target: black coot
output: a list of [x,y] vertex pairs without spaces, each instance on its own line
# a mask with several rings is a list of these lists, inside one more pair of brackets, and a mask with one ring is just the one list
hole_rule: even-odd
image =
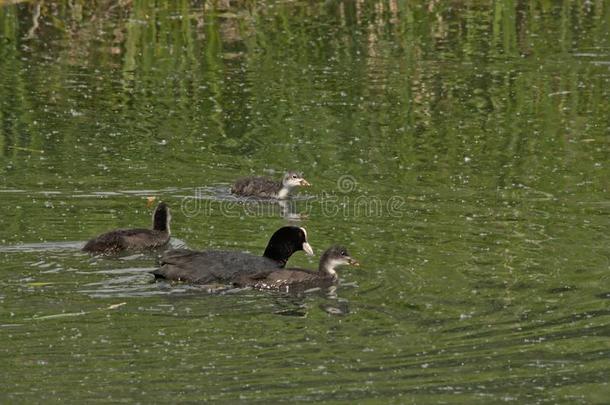
[[350,265],[359,266],[358,262],[352,258],[344,247],[340,246],[333,246],[325,251],[320,260],[318,271],[304,269],[294,268],[267,270],[253,274],[244,274],[239,276],[233,284],[238,287],[244,287],[248,286],[260,289],[298,290],[299,291],[316,287],[327,287],[333,285],[339,280],[335,268],[341,265]]
[[142,250],[158,248],[167,244],[170,239],[170,228],[171,214],[168,206],[164,202],[160,202],[153,213],[153,229],[119,229],[102,234],[88,241],[81,250],[93,253],[112,254],[127,250]]
[[234,195],[269,198],[284,199],[288,198],[293,189],[299,186],[310,186],[310,183],[304,179],[302,174],[297,172],[287,172],[283,177],[281,181],[277,181],[266,177],[248,177],[237,180],[230,190]]
[[272,236],[262,257],[246,253],[231,251],[196,251],[185,249],[171,250],[165,253],[161,259],[161,267],[151,273],[157,278],[189,282],[201,284],[220,283],[232,283],[238,276],[256,273],[266,269],[283,268],[290,257],[296,251],[303,250],[309,255],[313,255],[312,247],[308,244],[306,229],[298,227],[289,226],[278,229]]

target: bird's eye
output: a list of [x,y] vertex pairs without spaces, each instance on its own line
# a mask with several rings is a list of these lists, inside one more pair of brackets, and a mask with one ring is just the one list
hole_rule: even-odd
[[297,175],[293,175],[292,178],[296,179],[297,177]]
[[339,253],[343,256],[346,256],[346,252],[345,251],[341,251],[341,253]]

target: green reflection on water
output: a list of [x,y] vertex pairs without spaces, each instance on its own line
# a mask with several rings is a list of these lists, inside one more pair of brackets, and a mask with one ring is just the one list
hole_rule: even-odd
[[[0,285],[3,387],[0,398],[10,401],[55,400],[291,400],[429,402],[603,402],[608,395],[608,224],[609,9],[607,2],[558,2],[434,3],[386,1],[270,2],[76,2],[0,5],[0,189],[3,212],[0,230],[3,277]],[[145,272],[155,266],[154,256],[94,260],[76,250],[80,242],[109,228],[148,225],[150,213],[144,206],[147,195],[156,195],[174,207],[174,236],[194,248],[228,248],[261,252],[272,230],[290,221],[306,226],[317,254],[333,242],[346,243],[364,266],[341,272],[346,284],[333,296],[288,297],[250,292],[210,294],[190,286],[153,284]],[[226,202],[229,182],[250,172],[278,177],[286,169],[301,169],[314,186],[304,191],[291,210],[308,216],[282,219],[278,205],[246,206]],[[300,253],[291,260],[296,265],[316,267]],[[196,212],[180,210],[186,200]]]

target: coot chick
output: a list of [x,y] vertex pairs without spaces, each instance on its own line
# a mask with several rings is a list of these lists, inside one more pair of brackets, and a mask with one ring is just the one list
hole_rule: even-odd
[[223,283],[231,283],[239,276],[257,273],[265,269],[272,269],[283,268],[291,255],[297,251],[302,250],[309,255],[313,255],[313,251],[307,240],[307,234],[304,228],[289,226],[278,229],[272,236],[262,257],[246,253],[233,251],[196,251],[185,249],[177,249],[166,252],[161,259],[161,267],[151,272],[158,279],[164,279],[190,282],[200,284]]
[[338,281],[338,277],[335,267],[342,265],[352,265],[357,266],[360,264],[350,256],[346,248],[341,246],[335,245],[326,250],[320,259],[318,271],[295,268],[290,268],[274,270],[268,270],[249,275],[242,275],[234,282],[234,286],[239,287],[244,287],[248,286],[260,289],[280,289],[285,291],[292,290],[303,290],[316,287],[327,287],[334,284]]
[[92,253],[113,254],[128,250],[141,250],[152,249],[164,246],[170,241],[170,227],[171,215],[168,205],[161,201],[157,206],[153,214],[153,224],[152,229],[145,229],[141,228],[133,229],[119,229],[102,234],[88,241],[81,250]]
[[241,196],[251,196],[267,198],[284,199],[288,198],[293,189],[299,186],[310,186],[310,183],[304,179],[301,173],[291,172],[286,173],[280,182],[269,178],[256,176],[243,178],[236,181],[230,190],[233,194]]

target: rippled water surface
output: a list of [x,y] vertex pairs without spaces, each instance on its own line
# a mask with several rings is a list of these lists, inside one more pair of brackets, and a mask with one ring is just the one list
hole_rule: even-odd
[[[606,2],[536,1],[532,2],[272,1],[123,2],[95,1],[0,2],[0,403],[60,402],[299,401],[425,403],[607,403],[610,393],[610,201],[608,192],[610,136],[610,5]],[[292,265],[316,268],[318,255],[332,243],[344,243],[362,267],[341,269],[342,284],[336,289],[293,295],[153,281],[148,272],[156,267],[156,252],[99,258],[78,251],[86,239],[115,227],[146,226],[150,221],[149,195],[169,203],[173,210],[173,246],[232,249],[261,254],[272,231],[287,223],[306,227],[317,257],[310,259],[298,252],[290,261]],[[301,170],[313,185],[286,204],[236,200],[228,193],[231,182],[242,175],[263,174],[278,178],[287,169]]]

